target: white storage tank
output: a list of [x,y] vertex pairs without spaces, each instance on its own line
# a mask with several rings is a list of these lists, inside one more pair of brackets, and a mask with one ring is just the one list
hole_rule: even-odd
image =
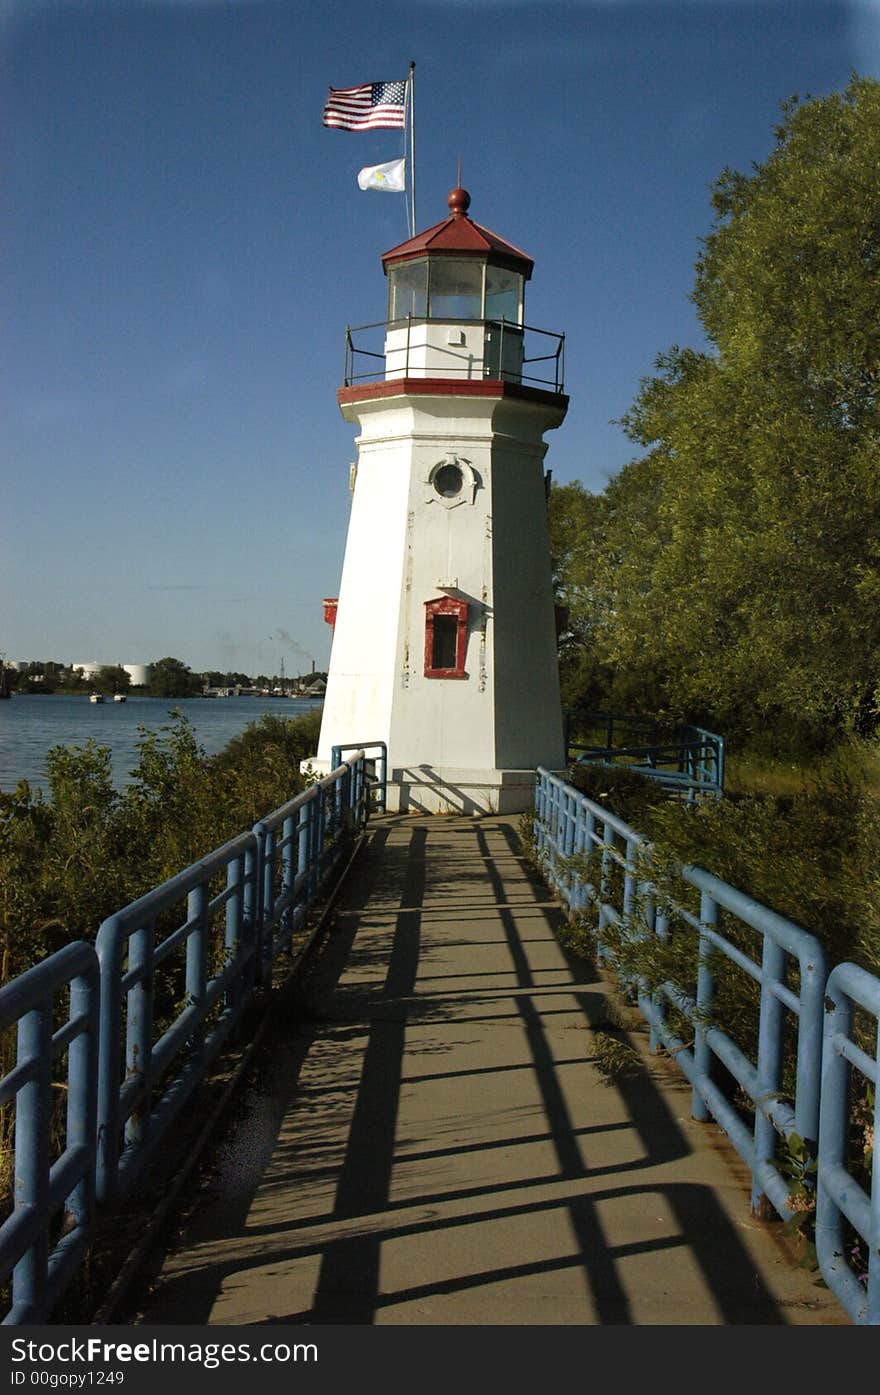
[[120,666],[129,674],[131,686],[146,686],[149,682],[151,666],[147,664],[137,664],[127,663]]

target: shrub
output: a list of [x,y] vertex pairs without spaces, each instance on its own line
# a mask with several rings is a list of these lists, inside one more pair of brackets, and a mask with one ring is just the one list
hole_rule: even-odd
[[623,765],[573,763],[569,773],[570,783],[588,798],[601,805],[638,831],[643,831],[648,812],[668,802],[668,796],[658,782]]
[[141,731],[138,760],[128,787],[120,793],[111,784],[110,751],[91,742],[81,748],[55,748],[48,754],[49,798],[21,782],[13,794],[0,794],[0,964],[5,982],[73,939],[93,940],[102,919],[216,847],[298,793],[304,786],[298,762],[316,749],[318,711],[291,720],[264,715],[213,758],[206,757],[188,721],[179,712],[158,732]]
[[840,771],[803,793],[782,796],[757,795],[707,802],[695,807],[669,804],[648,810],[643,828],[661,863],[683,862],[699,865],[814,934],[824,946],[831,964],[850,958],[875,974],[880,972],[880,824],[875,798]]

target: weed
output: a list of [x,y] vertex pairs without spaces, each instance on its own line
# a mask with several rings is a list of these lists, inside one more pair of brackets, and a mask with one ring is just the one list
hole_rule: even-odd
[[609,1086],[621,1079],[630,1079],[642,1073],[643,1064],[637,1051],[619,1037],[598,1028],[593,1035],[593,1062],[602,1077],[602,1083]]

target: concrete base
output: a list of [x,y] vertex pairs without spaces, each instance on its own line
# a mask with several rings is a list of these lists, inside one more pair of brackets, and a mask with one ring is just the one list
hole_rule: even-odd
[[[387,794],[387,813],[468,814],[477,815],[518,813],[533,808],[536,776],[533,768],[517,770],[437,768],[427,765],[408,767],[392,767],[389,771]],[[322,777],[330,771],[329,763],[313,757],[301,762],[301,771]]]
[[535,782],[535,769],[511,770],[481,770],[446,768],[437,769],[428,765],[392,768],[389,773],[388,812],[400,812],[440,814],[503,814],[520,812],[531,808],[534,804]]

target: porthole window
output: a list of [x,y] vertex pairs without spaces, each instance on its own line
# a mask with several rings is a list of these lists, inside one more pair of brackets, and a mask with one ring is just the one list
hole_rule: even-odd
[[460,493],[464,485],[464,476],[460,467],[456,464],[448,463],[443,465],[434,473],[433,480],[434,489],[442,498],[454,498]]
[[445,459],[438,462],[427,473],[425,501],[429,503],[437,503],[448,509],[454,509],[461,505],[474,502],[476,494],[481,482],[470,462],[451,452]]

